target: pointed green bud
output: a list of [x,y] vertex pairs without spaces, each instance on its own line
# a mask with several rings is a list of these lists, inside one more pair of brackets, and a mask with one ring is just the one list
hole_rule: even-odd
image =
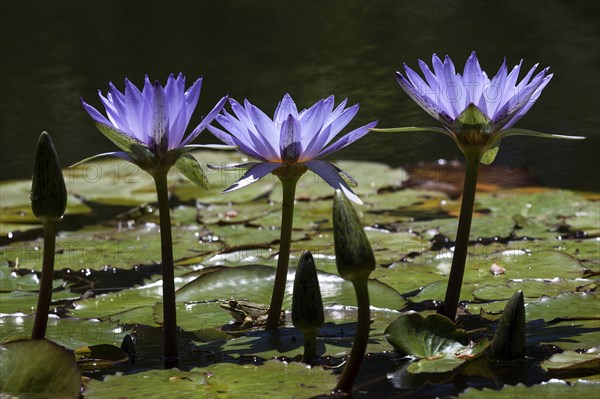
[[340,275],[346,280],[355,281],[368,278],[369,274],[375,269],[376,264],[374,255],[370,244],[354,208],[350,202],[340,190],[336,190],[334,195],[333,212],[333,220],[334,242],[337,268]]
[[507,360],[522,358],[525,354],[526,335],[525,332],[525,312],[523,292],[519,290],[510,298],[502,314],[491,346],[491,351],[492,357],[496,359]]
[[60,164],[52,141],[48,132],[42,132],[38,140],[35,158],[31,193],[30,197],[32,209],[35,216],[41,219],[48,218],[60,219],[64,213],[67,201],[67,194],[64,180]]
[[310,251],[305,251],[300,258],[296,272],[293,289],[292,304],[292,321],[294,326],[302,331],[309,329],[318,329],[324,324],[324,313],[321,293],[314,260]]

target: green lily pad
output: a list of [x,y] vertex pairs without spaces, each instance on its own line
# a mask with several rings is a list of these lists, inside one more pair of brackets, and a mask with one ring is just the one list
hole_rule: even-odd
[[600,384],[586,383],[579,382],[571,385],[559,380],[552,380],[552,381],[532,386],[528,386],[520,384],[514,386],[506,385],[499,390],[485,388],[482,390],[475,388],[469,388],[459,395],[459,399],[478,399],[482,398],[501,399],[512,399],[516,398],[523,399],[537,399],[545,397],[555,399],[590,398],[596,398],[600,392]]
[[577,320],[578,319],[593,318],[600,319],[599,308],[600,310],[600,300],[596,295],[589,293],[575,293],[570,292],[563,293],[555,297],[543,297],[538,301],[526,305],[526,314],[527,320],[543,319],[547,321],[560,318]]
[[189,371],[172,370],[152,370],[126,375],[119,374],[106,376],[104,381],[91,380],[87,382],[83,397],[90,398],[122,397],[147,399],[171,397],[184,397],[207,398],[224,397],[237,398],[246,397],[250,394],[253,398],[272,398],[274,393],[282,397],[308,398],[329,393],[335,384],[338,377],[320,367],[308,367],[301,363],[288,363],[271,360],[259,366],[250,364],[244,365],[221,363],[200,368],[195,368]]
[[555,354],[549,359],[545,360],[541,365],[541,367],[548,371],[550,375],[557,378],[581,376],[596,374],[600,368],[600,353],[597,348],[595,348],[587,352],[582,353],[571,351],[567,351]]
[[413,373],[440,373],[447,372],[459,366],[466,361],[479,355],[489,346],[490,342],[484,339],[475,344],[470,343],[468,335],[464,330],[459,329],[446,317],[436,314],[429,314],[426,318],[416,312],[410,314],[402,315],[389,325],[385,332],[387,339],[397,350],[420,359],[409,366],[407,370]]
[[[120,345],[127,332],[123,327],[116,323],[100,321],[92,319],[60,318],[54,316],[49,317],[46,332],[46,339],[71,349],[102,344]],[[0,342],[7,342],[12,340],[25,338],[30,336],[33,329],[34,320],[33,316],[14,316],[0,316]]]
[[47,340],[24,340],[0,344],[0,368],[2,372],[0,376],[0,391],[9,395],[32,398],[78,398],[81,382],[81,375],[72,352]]
[[[272,286],[275,276],[275,269],[271,267],[262,265],[251,265],[217,270],[212,273],[205,274],[180,289],[176,293],[177,301],[197,301],[226,300],[230,298],[233,292],[237,299],[246,298],[251,302],[260,303],[269,303],[272,292]],[[336,304],[356,306],[355,292],[352,284],[335,275],[321,272],[318,276],[324,305]],[[398,292],[385,284],[375,280],[369,280],[369,290],[372,297],[371,303],[373,307],[392,309],[401,309],[404,305],[405,301]],[[290,308],[292,290],[295,268],[291,268],[288,274],[286,290],[287,295],[284,301],[284,307]]]

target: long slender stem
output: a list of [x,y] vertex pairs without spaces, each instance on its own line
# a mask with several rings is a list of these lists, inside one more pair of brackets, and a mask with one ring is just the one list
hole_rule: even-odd
[[279,252],[275,280],[268,315],[266,326],[266,330],[274,330],[278,328],[284,296],[288,270],[292,231],[294,207],[294,203],[296,187],[299,176],[280,176],[283,190],[282,214]]
[[311,363],[316,356],[317,344],[317,334],[318,328],[308,328],[302,331],[304,339],[304,351],[302,361],[305,363]]
[[453,258],[444,303],[439,312],[454,321],[456,316],[457,308],[460,296],[467,256],[471,224],[475,198],[480,158],[478,154],[470,154],[466,156],[466,171],[460,212]]
[[54,267],[55,253],[56,219],[52,218],[43,218],[44,243],[41,278],[36,311],[32,335],[32,339],[43,339],[45,335],[48,319],[52,294],[52,287]]
[[357,334],[354,341],[350,356],[335,389],[344,392],[350,392],[350,391],[359,371],[365,352],[368,341],[370,326],[370,305],[367,280],[366,278],[352,281],[356,292],[358,307],[358,313]]
[[164,342],[165,368],[177,367],[178,363],[177,329],[174,278],[174,269],[170,215],[167,180],[167,172],[163,173],[158,173],[154,175],[158,201],[160,221],[161,244],[163,291],[163,320]]

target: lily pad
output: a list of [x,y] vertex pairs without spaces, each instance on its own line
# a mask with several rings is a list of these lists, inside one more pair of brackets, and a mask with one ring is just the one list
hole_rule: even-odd
[[571,351],[567,351],[555,354],[549,359],[544,361],[541,366],[543,368],[549,372],[551,376],[559,378],[592,375],[597,373],[600,368],[600,353],[597,348],[582,353]]
[[[72,349],[88,346],[104,344],[120,345],[128,330],[114,322],[105,322],[93,319],[59,318],[55,316],[49,316],[46,332],[46,339],[63,346]],[[0,317],[0,342],[7,342],[12,340],[25,338],[30,336],[33,329],[34,320],[34,316],[20,316],[15,315]]]
[[43,398],[51,396],[53,398],[78,398],[81,382],[81,375],[72,352],[47,340],[21,340],[0,345],[0,368],[2,372],[0,376],[0,390],[5,394],[22,397],[35,398]]
[[139,398],[144,399],[171,397],[213,398],[218,397],[247,397],[250,392],[253,398],[272,398],[274,392],[283,397],[307,398],[329,393],[336,383],[336,376],[320,367],[308,367],[301,363],[289,363],[272,360],[258,366],[253,364],[241,365],[222,363],[186,371],[173,370],[151,370],[129,375],[116,374],[105,377],[104,381],[89,380],[84,393],[84,398],[125,397],[133,399]]
[[[271,267],[262,265],[251,265],[217,270],[212,273],[205,274],[180,289],[176,293],[177,301],[202,301],[227,300],[233,295],[238,299],[247,298],[250,302],[263,303],[269,303],[272,290],[272,286],[275,276],[275,269]],[[320,272],[318,276],[324,305],[338,304],[356,306],[355,292],[351,283],[344,280],[337,275]],[[405,301],[399,293],[387,285],[376,280],[369,280],[369,290],[372,297],[372,306],[381,308],[394,309],[401,309],[404,305]],[[290,308],[295,268],[290,268],[287,279],[286,292],[286,297],[284,301],[284,307]]]
[[471,343],[466,332],[455,327],[454,323],[444,316],[437,314],[430,314],[425,317],[417,313],[413,313],[400,316],[386,329],[385,333],[388,340],[395,348],[402,352],[420,359],[419,361],[411,364],[407,370],[413,373],[439,373],[447,372],[459,366],[466,361],[475,357],[482,353],[490,344],[488,340],[484,339],[475,344]]
[[484,397],[494,399],[512,399],[516,398],[525,399],[537,399],[545,397],[556,399],[587,398],[596,398],[600,392],[600,384],[586,383],[579,382],[571,385],[559,380],[553,380],[538,385],[528,386],[521,384],[512,386],[508,385],[503,386],[500,390],[496,390],[488,388],[482,390],[475,388],[469,388],[459,395],[459,399],[479,399]]

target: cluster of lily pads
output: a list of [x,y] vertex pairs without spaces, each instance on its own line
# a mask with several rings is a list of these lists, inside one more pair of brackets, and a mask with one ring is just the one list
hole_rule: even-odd
[[[321,257],[314,258],[309,248],[299,259],[297,268],[290,273],[289,266],[294,238],[294,211],[300,177],[310,171],[335,189],[332,209],[325,217],[332,220],[333,252],[338,275],[350,282],[356,294],[358,321],[350,355],[334,391],[350,393],[368,345],[372,312],[401,309],[405,299],[379,275],[380,281],[369,279],[377,264],[377,247],[373,247],[351,202],[363,204],[354,190],[358,183],[345,171],[322,158],[351,144],[371,131],[435,131],[452,137],[466,157],[466,173],[456,240],[449,255],[452,259],[447,287],[437,312],[424,317],[418,313],[402,314],[386,326],[384,337],[396,350],[422,360],[408,366],[408,373],[449,373],[487,352],[490,359],[509,361],[524,358],[526,345],[525,297],[517,285],[510,292],[493,340],[483,337],[477,340],[455,324],[468,254],[479,163],[489,164],[494,160],[501,139],[512,134],[561,138],[577,137],[545,134],[511,127],[530,109],[552,77],[546,68],[533,77],[536,66],[517,84],[521,63],[508,73],[505,62],[492,80],[482,71],[474,53],[468,59],[462,74],[455,72],[453,61],[433,56],[433,71],[419,60],[425,79],[405,65],[405,75],[398,73],[398,83],[424,109],[442,123],[443,127],[375,129],[376,121],[355,129],[334,142],[334,138],[349,124],[358,111],[358,104],[347,108],[345,100],[336,107],[333,95],[300,112],[289,95],[285,95],[271,118],[248,101],[229,100],[233,114],[224,109],[227,97],[222,98],[189,136],[184,134],[199,98],[201,78],[186,90],[184,76],[170,76],[165,87],[146,78],[142,91],[126,79],[124,93],[112,86],[106,96],[99,92],[107,116],[84,102],[84,107],[100,131],[121,150],[97,155],[76,164],[74,170],[101,158],[113,157],[132,163],[152,176],[158,205],[162,281],[160,287],[147,286],[145,295],[156,295],[161,301],[150,308],[132,306],[138,293],[126,299],[120,312],[112,312],[110,320],[119,320],[120,324],[146,317],[148,311],[162,328],[165,368],[177,367],[181,356],[178,329],[191,322],[176,318],[178,304],[185,303],[190,310],[213,298],[210,287],[230,286],[230,299],[219,305],[230,311],[240,328],[263,327],[281,343],[286,334],[281,328],[287,280],[294,275],[291,309],[292,323],[303,335],[304,353],[301,360],[312,365],[319,362],[319,334],[326,319],[323,303],[329,294],[323,287],[342,284],[338,276],[318,271]],[[241,177],[223,191],[226,193],[243,188],[272,173],[281,181],[281,210],[279,234],[272,239],[279,241],[276,269],[259,265],[215,270],[208,268],[180,275],[174,261],[184,259],[187,265],[208,260],[205,255],[220,252],[225,261],[232,250],[216,252],[209,234],[205,250],[174,256],[180,249],[178,231],[172,229],[168,176],[172,166],[196,185],[208,190],[208,177],[191,151],[206,147],[223,150],[237,150],[255,160],[231,165],[216,161],[207,165],[210,169],[224,174],[242,170]],[[38,143],[31,196],[32,213],[42,221],[45,241],[41,280],[31,338],[36,351],[55,353],[45,340],[53,291],[56,225],[67,209],[67,192],[60,164],[49,135],[43,132]],[[240,296],[252,291],[253,278],[274,284],[267,305],[242,301]],[[0,363],[11,368],[19,362],[19,350],[33,350],[19,341],[4,343]],[[79,351],[80,365],[90,358],[110,359],[112,344]],[[27,390],[15,371],[0,379],[2,391],[14,392]],[[225,145],[195,145],[190,143],[206,128]],[[85,300],[71,312],[79,317],[100,317],[93,306],[86,309]],[[120,351],[129,359],[135,356],[134,344],[129,335],[124,335]],[[198,205],[196,219],[202,222],[214,216]],[[432,284],[418,293],[424,299],[439,287]],[[218,213],[217,220],[239,219],[239,214]],[[371,306],[370,297],[374,291],[386,299]],[[211,204],[211,199],[187,192],[201,204]],[[72,384],[62,392],[79,395],[79,385]],[[423,281],[412,282],[409,270],[405,279],[416,289],[423,286]],[[187,194],[173,189],[170,194],[182,199]],[[247,235],[253,233],[228,230],[229,234]],[[405,249],[391,247],[390,252],[398,254]],[[208,320],[192,320],[194,327]],[[152,241],[151,233],[139,238]],[[223,129],[210,125],[216,120]],[[174,209],[175,221],[181,215]],[[275,212],[264,212],[265,219]],[[127,247],[119,255],[127,254]]]

